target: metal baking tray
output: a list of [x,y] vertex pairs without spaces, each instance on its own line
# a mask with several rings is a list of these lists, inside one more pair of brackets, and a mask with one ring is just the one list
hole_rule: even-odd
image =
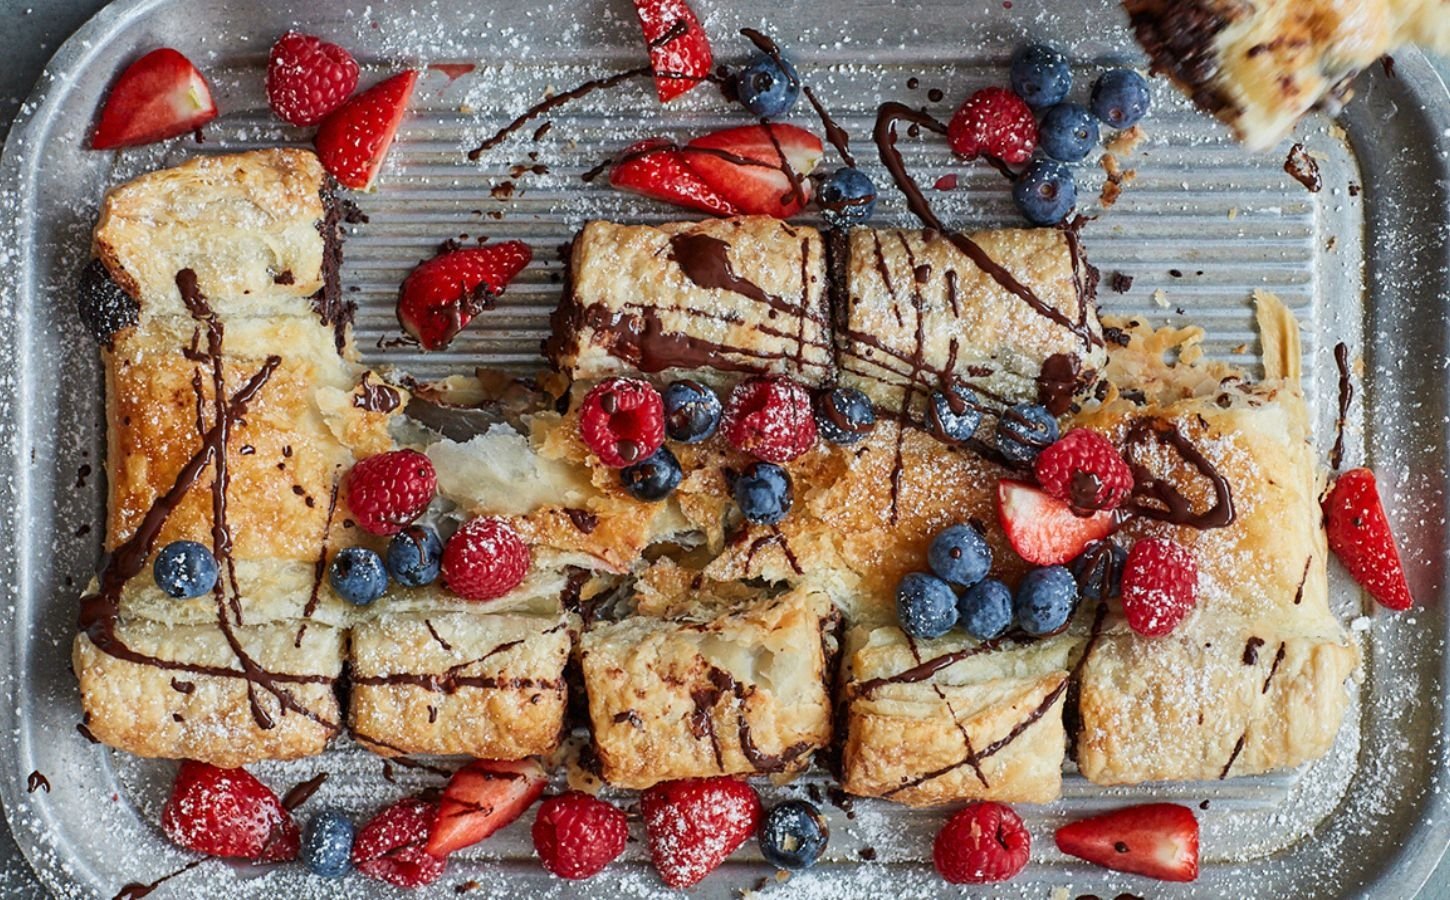
[[[356,197],[370,222],[351,227],[343,279],[360,307],[357,338],[367,360],[428,376],[485,364],[533,368],[563,267],[556,249],[589,216],[655,222],[685,214],[580,181],[579,174],[638,137],[695,133],[741,117],[707,88],[664,110],[643,83],[559,110],[541,140],[524,132],[471,165],[463,151],[548,91],[639,63],[642,49],[628,0],[326,3],[119,0],[62,46],[10,134],[0,172],[0,293],[8,326],[0,329],[1,560],[6,570],[0,607],[0,793],[15,836],[45,885],[61,897],[112,897],[128,882],[148,883],[192,859],[169,845],[155,826],[173,766],[108,751],[78,735],[79,704],[68,663],[77,596],[96,564],[102,515],[103,420],[98,355],[73,314],[72,286],[103,190],[133,175],[196,154],[305,141],[308,134],[275,123],[260,88],[266,52],[276,34],[293,25],[339,40],[365,61],[365,82],[401,65],[454,64],[427,70],[376,194]],[[1361,614],[1358,591],[1336,572],[1333,596],[1365,648],[1364,680],[1332,754],[1298,772],[1221,782],[1100,790],[1069,772],[1061,802],[1022,810],[1034,836],[1033,863],[1016,881],[983,889],[993,896],[1410,896],[1430,874],[1450,836],[1444,773],[1446,495],[1450,270],[1450,92],[1426,58],[1409,49],[1357,81],[1358,96],[1334,122],[1317,115],[1295,134],[1318,160],[1325,189],[1311,194],[1281,171],[1286,148],[1251,157],[1159,83],[1145,143],[1124,162],[1138,174],[1119,202],[1086,227],[1084,242],[1104,276],[1104,310],[1205,326],[1211,354],[1255,367],[1250,290],[1274,290],[1300,315],[1321,452],[1332,442],[1335,378],[1331,346],[1344,340],[1367,366],[1348,423],[1348,461],[1370,460],[1385,486],[1421,605],[1405,615]],[[835,0],[827,4],[696,0],[721,61],[746,56],[740,26],[764,27],[791,50],[809,81],[856,139],[857,154],[883,188],[878,222],[909,221],[868,143],[870,113],[881,99],[899,99],[943,114],[971,88],[1004,80],[1010,49],[1028,35],[1056,40],[1077,60],[1079,93],[1103,63],[1142,63],[1119,9],[1107,0],[1080,3]],[[945,814],[858,800],[850,811],[826,804],[834,835],[826,862],[781,884],[748,846],[692,893],[725,898],[746,889],[792,897],[939,896],[946,888],[929,865],[930,839]],[[530,240],[537,257],[522,279],[447,352],[423,357],[379,343],[396,332],[391,303],[402,275],[444,239],[461,235]],[[184,51],[210,75],[225,116],[192,139],[112,155],[82,149],[108,79],[137,54],[163,43]],[[1101,871],[1056,853],[1050,830],[1073,815],[1160,797],[1201,806],[1204,870],[1196,885],[1167,885]],[[646,863],[638,826],[625,859],[585,886],[548,878],[532,859],[525,820],[451,863],[443,879],[414,897],[454,897],[474,883],[487,895],[636,897],[667,893]],[[380,760],[349,745],[316,759],[253,768],[280,791],[324,769],[333,775],[307,809],[333,804],[361,816],[432,778],[399,768],[389,781]],[[263,869],[208,861],[166,883],[151,896],[392,896],[390,888],[355,876],[335,883],[308,877],[298,865]],[[924,185],[959,172],[956,191],[928,191],[948,222],[973,228],[1017,222],[1005,184],[987,167],[955,164],[940,141],[903,139],[909,163]],[[1089,213],[1103,176],[1089,164],[1079,170]],[[1123,295],[1106,287],[1114,271],[1135,279]],[[31,772],[44,774],[51,789],[26,792]],[[539,162],[547,173],[510,174]]]

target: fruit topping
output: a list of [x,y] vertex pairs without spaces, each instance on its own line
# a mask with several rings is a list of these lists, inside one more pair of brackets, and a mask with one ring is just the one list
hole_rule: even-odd
[[999,416],[996,425],[996,440],[999,451],[1010,461],[1019,465],[1032,465],[1045,448],[1052,445],[1059,438],[1059,428],[1056,419],[1046,407],[1031,404],[1021,403],[1012,406]]
[[863,224],[871,218],[874,213],[877,191],[875,185],[866,174],[853,167],[843,167],[837,169],[822,182],[816,193],[816,203],[823,217],[831,227],[840,228]]
[[1079,587],[1079,593],[1082,598],[1095,601],[1120,596],[1122,575],[1129,553],[1113,540],[1103,540],[1090,543],[1080,555],[1073,560],[1070,567]]
[[218,576],[218,564],[210,550],[200,543],[193,541],[175,541],[165,546],[157,555],[153,563],[153,576],[156,584],[163,593],[175,599],[190,599],[204,595],[214,589]]
[[673,888],[683,888],[697,883],[717,867],[756,832],[761,816],[761,803],[754,789],[745,782],[725,776],[668,781],[645,790],[640,797],[640,809],[645,825],[652,860],[664,883]]
[[788,472],[780,466],[766,462],[757,462],[746,467],[731,483],[732,496],[746,521],[756,524],[773,525],[782,521],[790,510],[793,500],[792,484]]
[[661,501],[670,495],[683,479],[682,469],[675,455],[666,447],[662,446],[646,459],[620,470],[621,481],[626,491],[636,499],[647,502]]
[[571,791],[543,800],[532,827],[532,836],[535,849],[545,869],[557,876],[568,879],[587,879],[596,874],[622,853],[628,841],[628,825],[625,813],[612,805],[582,792]]
[[709,41],[695,13],[685,0],[634,0],[635,9],[647,45],[659,100],[664,103],[692,89],[709,76],[713,60]]
[[1083,514],[1115,509],[1129,496],[1134,486],[1133,472],[1107,437],[1088,429],[1074,429],[1041,452],[1035,464],[1035,474],[1040,485],[1050,495],[1069,504],[1076,513]]
[[1053,159],[1063,162],[1077,162],[1083,159],[1099,140],[1098,123],[1087,108],[1075,103],[1059,103],[1046,110],[1039,124],[1039,143],[1044,153]]
[[1126,129],[1137,123],[1146,113],[1150,104],[1150,95],[1147,81],[1135,71],[1127,69],[1114,69],[1105,73],[1097,79],[1092,88],[1090,104],[1093,112],[1102,122],[1116,129]]
[[997,504],[999,520],[1014,551],[1026,561],[1039,565],[1061,565],[1078,556],[1089,543],[1107,536],[1115,529],[1113,513],[1099,512],[1086,517],[1075,514],[1069,505],[1027,484],[1005,479],[999,482]]
[[440,575],[443,545],[437,533],[432,527],[417,524],[408,526],[392,537],[387,549],[386,558],[387,568],[393,579],[406,587],[419,587],[433,583]]
[[1413,602],[1393,535],[1371,470],[1357,467],[1340,475],[1323,504],[1329,547],[1355,580],[1375,601],[1392,610],[1408,609]]
[[938,390],[931,393],[927,414],[928,425],[932,434],[940,440],[952,443],[961,443],[971,440],[980,424],[981,416],[979,402],[974,392],[961,385],[953,385],[949,392]]
[[429,854],[424,848],[439,814],[438,805],[418,798],[405,798],[384,809],[367,822],[358,833],[352,850],[352,862],[363,875],[403,888],[420,887],[436,881],[443,873],[446,863],[443,858]]
[[1006,632],[1013,622],[1013,597],[1009,588],[1003,583],[995,579],[987,578],[968,589],[957,601],[958,616],[961,626],[968,635],[979,640],[989,640],[999,637]]
[[420,515],[434,498],[437,481],[435,469],[427,456],[415,450],[404,449],[382,453],[362,460],[355,464],[347,479],[347,503],[356,524],[366,532],[377,535],[395,535]]
[[933,860],[938,873],[949,882],[956,884],[1000,882],[1012,878],[1025,867],[1030,855],[1030,835],[1019,816],[1009,806],[994,802],[976,802],[967,805],[952,816],[937,835],[933,848]]
[[928,555],[929,566],[936,575],[951,584],[964,588],[972,586],[983,579],[991,568],[992,558],[991,549],[981,534],[972,526],[964,524],[955,524],[939,532],[929,546]]
[[364,607],[370,605],[385,594],[388,586],[388,572],[382,560],[377,553],[367,548],[354,546],[341,549],[334,557],[329,568],[329,583],[338,596],[355,606]]
[[417,78],[417,72],[409,70],[393,76],[351,98],[324,119],[315,138],[315,145],[324,168],[344,187],[366,191],[372,187],[408,106]]
[[874,429],[876,418],[874,408],[865,394],[856,389],[839,387],[824,392],[817,396],[815,403],[815,421],[819,435],[830,443],[838,445],[849,445],[857,443]]
[[269,104],[274,114],[284,121],[301,126],[315,125],[344,103],[358,85],[359,65],[345,49],[314,36],[289,31],[276,41],[270,52],[266,78],[266,88]]
[[1068,824],[1055,832],[1056,845],[1063,852],[1113,870],[1142,875],[1167,881],[1186,882],[1195,880],[1198,874],[1199,828],[1194,814],[1187,808],[1176,804],[1154,803],[1122,809]]
[[91,143],[92,149],[108,149],[148,144],[191,132],[215,118],[218,113],[207,81],[186,56],[170,48],[161,48],[144,55],[125,69],[112,87],[100,115]]
[[816,806],[805,800],[793,799],[778,803],[765,813],[760,826],[759,841],[761,852],[767,863],[782,869],[801,870],[811,867],[819,860],[829,842],[829,828],[824,816]]
[[897,587],[896,600],[898,619],[901,629],[912,638],[930,639],[940,637],[952,629],[958,621],[957,597],[949,584],[933,575],[922,572],[911,572],[902,577]]
[[722,426],[725,437],[732,447],[766,461],[780,463],[791,461],[808,451],[816,443],[817,433],[809,391],[802,385],[789,379],[759,377],[750,379],[736,386],[727,402]]
[[1148,637],[1159,637],[1169,634],[1192,610],[1196,603],[1197,567],[1193,554],[1181,545],[1169,539],[1143,539],[1134,544],[1128,555],[1121,578],[1121,599],[1128,624],[1138,634]]
[[663,393],[666,438],[672,441],[689,444],[698,443],[714,435],[720,424],[722,413],[721,401],[714,391],[697,382],[687,380],[671,383]]
[[1070,571],[1062,566],[1054,565],[1034,569],[1025,575],[1019,585],[1014,600],[1014,616],[1019,626],[1026,634],[1037,637],[1054,634],[1065,628],[1077,604],[1078,596],[1077,584]]
[[1010,79],[1013,90],[1031,107],[1044,108],[1060,103],[1068,94],[1072,85],[1072,76],[1067,57],[1061,51],[1047,44],[1033,43],[1021,46],[1015,51],[1011,61]]
[[735,91],[737,99],[755,116],[761,118],[777,118],[787,115],[801,94],[801,82],[793,65],[778,54],[773,55],[762,52],[753,57],[735,76]]
[[527,759],[518,761],[475,760],[454,773],[444,790],[424,850],[434,857],[445,857],[453,852],[478,843],[518,818],[542,793],[547,783],[547,774],[535,760]]
[[256,862],[276,862],[296,859],[302,837],[297,825],[272,791],[243,769],[225,769],[186,759],[181,762],[171,794],[162,811],[161,823],[163,831],[171,841],[181,847],[211,856],[246,859]]
[[401,327],[427,350],[446,348],[460,331],[481,312],[493,307],[508,285],[532,260],[532,249],[523,241],[511,240],[474,248],[452,250],[419,264],[402,283],[397,306],[397,316]]
[[531,558],[530,550],[510,524],[499,518],[484,516],[467,520],[445,544],[441,567],[444,583],[452,592],[466,599],[479,601],[496,599],[508,593],[522,582],[529,569]]
[[959,107],[948,125],[948,138],[953,150],[957,155],[969,160],[984,156],[992,157],[1012,166],[1026,164],[1037,144],[1037,124],[1028,105],[1009,89],[989,86],[974,93]]
[[799,213],[810,199],[810,183],[806,178],[819,162],[824,152],[822,142],[811,133],[794,125],[775,123],[763,123],[718,131],[692,140],[681,153],[685,163],[705,184],[742,214],[768,215],[783,219]]
[[734,216],[738,211],[735,206],[718,194],[686,164],[683,151],[672,143],[663,139],[651,139],[634,144],[621,155],[611,170],[610,183],[612,187],[719,216]]
[[599,382],[586,395],[581,405],[579,417],[581,439],[606,467],[621,468],[646,459],[662,446],[665,438],[664,405],[660,394],[647,382],[637,379],[614,377]]
[[1038,159],[1013,184],[1012,193],[1015,204],[1029,222],[1040,226],[1059,224],[1076,205],[1077,191],[1071,170],[1064,164],[1052,160]]
[[108,344],[116,332],[136,324],[139,316],[139,304],[115,282],[102,262],[97,259],[91,261],[82,271],[79,281],[77,298],[79,317],[89,332],[97,341]]
[[346,816],[336,810],[328,810],[314,816],[305,829],[300,852],[302,861],[308,870],[316,875],[327,878],[335,878],[344,875],[351,867],[351,856],[355,833],[354,825]]

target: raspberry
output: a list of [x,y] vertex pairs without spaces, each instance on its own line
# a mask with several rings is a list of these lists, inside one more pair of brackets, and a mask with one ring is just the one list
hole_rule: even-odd
[[648,458],[663,445],[665,434],[663,400],[655,388],[643,380],[616,377],[607,379],[594,386],[585,397],[580,410],[580,430],[583,441],[606,467],[621,468]]
[[418,451],[406,449],[388,452],[367,458],[355,464],[348,478],[347,497],[353,520],[365,531],[378,535],[396,534],[418,517],[428,506],[436,492],[436,473],[430,459]]
[[795,459],[810,449],[816,441],[817,435],[810,394],[805,387],[791,380],[780,378],[753,378],[742,383],[733,390],[728,401],[722,427],[728,442],[735,448],[765,461],[780,464]]
[[959,107],[948,125],[948,137],[954,153],[969,160],[984,155],[994,157],[1010,165],[1021,165],[1029,160],[1037,144],[1037,125],[1028,104],[1010,90],[1000,87],[988,87],[976,92]]
[[1021,819],[1010,807],[996,802],[977,802],[966,806],[950,818],[935,840],[933,854],[936,869],[947,881],[955,884],[999,882],[1012,878],[1026,866],[1030,851],[1030,836]]
[[430,855],[423,849],[438,815],[438,806],[417,798],[405,798],[379,812],[358,832],[352,851],[352,862],[362,874],[399,887],[417,887],[429,884],[441,876],[446,864],[444,859]]
[[343,103],[358,85],[359,67],[351,55],[343,48],[315,37],[288,31],[272,46],[266,78],[266,86],[270,107],[279,118],[292,124],[304,126],[317,124]]
[[1035,465],[1035,474],[1040,485],[1050,495],[1068,504],[1080,515],[1115,509],[1132,491],[1134,484],[1132,471],[1117,450],[1105,436],[1087,429],[1076,429],[1069,432],[1042,452]]
[[295,859],[300,851],[300,829],[274,793],[244,769],[225,769],[194,761],[183,761],[178,771],[172,793],[163,809],[162,826],[164,833],[178,846],[212,856],[242,858],[260,862],[274,862]]
[[612,805],[581,792],[572,791],[545,800],[541,805],[532,828],[534,846],[545,868],[556,876],[569,879],[586,879],[596,874],[624,850],[628,837],[627,816]]
[[1192,610],[1196,602],[1197,565],[1192,553],[1176,542],[1166,539],[1139,540],[1130,551],[1122,573],[1121,591],[1123,608],[1129,625],[1135,632],[1148,637],[1159,637],[1169,634]]
[[443,577],[448,588],[456,594],[470,600],[492,600],[504,595],[520,584],[528,571],[531,559],[530,551],[510,524],[496,517],[477,517],[466,522],[449,540],[444,550],[441,567]]

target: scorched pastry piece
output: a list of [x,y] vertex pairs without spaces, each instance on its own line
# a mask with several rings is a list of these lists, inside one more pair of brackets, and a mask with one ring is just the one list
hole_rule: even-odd
[[1281,141],[1305,113],[1319,105],[1335,106],[1350,98],[1350,83],[1359,72],[1390,51],[1404,44],[1419,44],[1441,52],[1450,51],[1450,0],[1145,0],[1123,0],[1133,26],[1156,71],[1166,73],[1203,110],[1226,122],[1251,149],[1265,149]]
[[575,380],[594,380],[621,373],[644,372],[666,380],[683,375],[714,383],[748,374],[787,375],[813,386],[830,380],[834,370],[828,323],[826,259],[821,235],[814,229],[762,216],[640,226],[591,221],[575,238],[570,260],[569,285],[553,318],[553,333],[544,350],[554,368]]

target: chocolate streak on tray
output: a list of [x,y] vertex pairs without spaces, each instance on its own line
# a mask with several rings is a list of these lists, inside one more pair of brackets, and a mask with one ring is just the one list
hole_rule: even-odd
[[149,883],[130,882],[124,885],[114,896],[111,900],[141,900],[166,882],[187,872],[207,861],[211,857],[204,857],[192,861],[177,869]]
[[1344,452],[1344,431],[1348,410],[1353,398],[1354,391],[1350,376],[1350,370],[1348,358],[1348,349],[1345,343],[1337,342],[1333,352],[1338,374],[1338,401],[1334,443],[1330,452],[1329,463],[1332,470],[1338,471],[1342,464]]
[[329,777],[329,773],[325,771],[296,785],[285,793],[281,800],[281,804],[286,810],[291,811],[295,810],[311,798]]
[[1322,180],[1317,162],[1308,153],[1302,143],[1296,143],[1290,149],[1283,167],[1284,171],[1306,188],[1310,193],[1316,193],[1322,189]]

